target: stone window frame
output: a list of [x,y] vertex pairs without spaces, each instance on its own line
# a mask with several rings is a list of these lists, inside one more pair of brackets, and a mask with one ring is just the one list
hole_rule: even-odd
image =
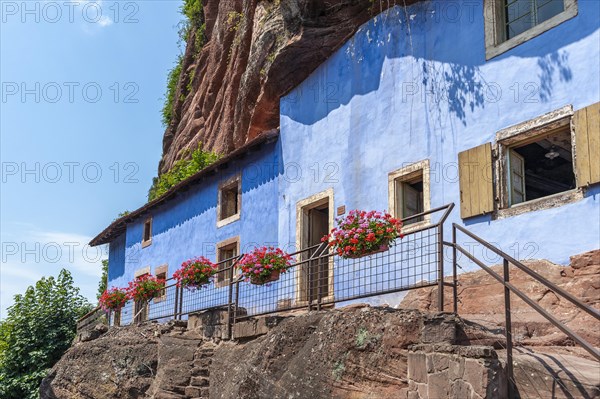
[[572,105],[568,105],[533,119],[501,130],[496,133],[495,158],[495,170],[494,187],[496,195],[496,206],[495,219],[501,219],[514,216],[533,211],[548,209],[579,201],[584,198],[584,191],[580,186],[566,191],[513,205],[509,207],[508,175],[507,164],[509,149],[519,144],[540,138],[558,129],[569,125],[571,136],[573,170],[576,174],[576,159],[575,132],[572,125],[572,118],[574,114]]
[[[216,246],[216,252],[215,257],[217,265],[221,261],[220,256],[220,251],[222,248],[235,245],[238,257],[240,254],[240,236],[235,236],[219,242]],[[215,277],[215,286],[218,288],[224,287],[228,285],[230,281],[229,277],[226,276],[223,280],[218,281],[218,273]],[[234,270],[234,275],[236,274],[236,270]]]
[[[153,218],[154,217],[150,216],[145,219],[143,226],[142,237],[142,248],[146,248],[152,244],[152,236]],[[147,235],[146,232],[147,227],[149,230],[148,239],[145,239]]]
[[[154,274],[158,279],[159,275],[163,274],[165,275],[164,280],[165,278],[165,282],[168,278],[168,264],[165,264],[155,267]],[[160,296],[153,299],[154,303],[157,303],[162,301],[166,299],[167,295],[166,291],[166,287]],[[167,284],[168,283],[165,283],[165,288]]]
[[574,18],[578,13],[578,0],[564,0],[564,11],[510,39],[505,39],[504,6],[504,0],[484,0],[484,7],[483,7],[485,46],[486,60],[489,60],[559,25],[564,22]]
[[[329,231],[334,225],[336,208],[335,210],[334,190],[331,186],[330,188],[300,200],[296,204],[296,224],[295,228],[296,238],[296,246],[297,250],[301,250],[305,228],[303,225],[303,212],[308,208],[317,207],[325,203],[328,203],[328,217]],[[306,289],[306,278],[302,267],[296,267],[295,276],[296,287],[295,294],[295,303],[299,306],[305,306],[309,305],[309,301],[304,297]],[[324,302],[333,302],[335,293],[334,290],[334,266],[333,257],[329,257],[328,274],[328,295],[320,300]],[[303,262],[302,253],[296,256],[298,262]]]
[[[151,273],[151,269],[150,265],[145,267],[141,268],[134,271],[134,280],[144,275],[150,275]],[[141,313],[139,319],[143,321],[147,320],[148,318],[148,306],[146,306],[146,310],[144,311],[142,315]],[[132,300],[132,309],[131,307],[132,317],[136,318],[135,317],[136,313],[136,301]],[[134,321],[136,320],[131,320]]]
[[[429,211],[431,208],[430,181],[430,159],[425,159],[407,165],[388,173],[388,206],[389,212],[393,217],[400,218],[396,213],[396,192],[395,185],[396,181],[405,181],[410,180],[420,173],[422,174],[423,182],[423,212]],[[422,221],[412,223],[402,227],[404,233],[413,231],[430,225],[431,221],[431,215],[425,215]]]
[[[242,182],[241,173],[238,173],[233,176],[225,180],[220,183],[218,188],[217,211],[217,228],[219,228],[234,222],[240,219],[241,215],[242,199]],[[237,212],[233,215],[222,219],[221,214],[222,205],[223,197],[222,193],[224,189],[231,187],[231,185],[237,184],[238,193],[237,204]]]

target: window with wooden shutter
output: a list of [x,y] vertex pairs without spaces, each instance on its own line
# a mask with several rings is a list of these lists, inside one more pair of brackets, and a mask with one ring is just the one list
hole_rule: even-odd
[[577,186],[581,187],[600,182],[600,103],[597,103],[577,111],[576,111],[573,117],[573,126],[575,134],[575,141],[576,145],[575,152],[575,158],[576,178]]
[[513,150],[509,150],[509,155],[508,159],[509,165],[509,177],[508,181],[509,187],[509,206],[524,202],[526,197],[525,184],[525,162],[523,157]]
[[492,212],[494,208],[492,173],[492,164],[491,143],[487,143],[477,147],[458,153],[461,214],[462,219]]

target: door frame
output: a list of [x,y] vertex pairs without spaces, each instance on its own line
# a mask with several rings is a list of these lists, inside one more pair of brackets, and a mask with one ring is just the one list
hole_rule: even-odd
[[[303,242],[306,242],[308,237],[308,219],[305,217],[311,209],[327,204],[328,206],[328,232],[334,227],[334,191],[332,187],[328,189],[308,197],[297,202],[296,207],[296,247],[298,250],[302,249]],[[306,298],[307,282],[302,272],[305,267],[302,266],[297,268],[295,275],[296,281],[296,304],[299,306],[308,306],[309,302]],[[327,290],[328,294],[321,300],[327,302],[333,302],[334,298],[334,276],[333,269],[334,263],[332,257],[329,257],[328,268],[328,286]],[[302,254],[297,254],[297,261],[302,262]]]

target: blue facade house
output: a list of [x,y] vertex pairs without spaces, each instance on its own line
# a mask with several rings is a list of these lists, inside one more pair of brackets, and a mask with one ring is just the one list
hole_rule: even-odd
[[[450,251],[443,243],[451,240],[451,224],[465,228],[518,260],[543,259],[567,265],[569,256],[600,248],[600,218],[600,8],[596,2],[579,0],[511,2],[496,0],[452,2],[421,2],[408,7],[395,6],[373,18],[304,81],[280,100],[280,130],[265,133],[173,188],[168,193],[114,222],[90,243],[94,245],[109,244],[109,286],[123,287],[137,276],[151,274],[169,278],[185,259],[201,255],[218,262],[238,256],[258,246],[277,246],[293,254],[299,264],[271,285],[256,286],[222,274],[211,288],[194,292],[172,289],[150,306],[145,318],[156,319],[234,303],[246,315],[311,306],[326,306],[359,299],[378,303],[399,301],[398,293],[412,287],[437,284],[454,270]],[[405,237],[387,252],[354,260],[322,255],[321,238],[335,226],[335,220],[353,209],[386,210],[404,221]],[[465,235],[457,239],[487,265],[501,263],[501,259]],[[135,312],[133,304],[124,310],[129,321]],[[467,271],[477,267],[467,259],[461,265]]]

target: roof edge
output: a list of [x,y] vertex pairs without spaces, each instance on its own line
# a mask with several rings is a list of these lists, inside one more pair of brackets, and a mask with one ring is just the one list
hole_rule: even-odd
[[211,172],[215,172],[222,166],[246,154],[255,147],[275,141],[279,136],[279,130],[275,129],[264,132],[255,138],[249,141],[242,146],[197,172],[193,175],[171,187],[169,190],[159,197],[147,203],[134,211],[115,220],[88,243],[93,247],[108,243],[125,231],[126,225],[132,222],[151,210],[173,199],[180,189],[190,186],[207,175]]

